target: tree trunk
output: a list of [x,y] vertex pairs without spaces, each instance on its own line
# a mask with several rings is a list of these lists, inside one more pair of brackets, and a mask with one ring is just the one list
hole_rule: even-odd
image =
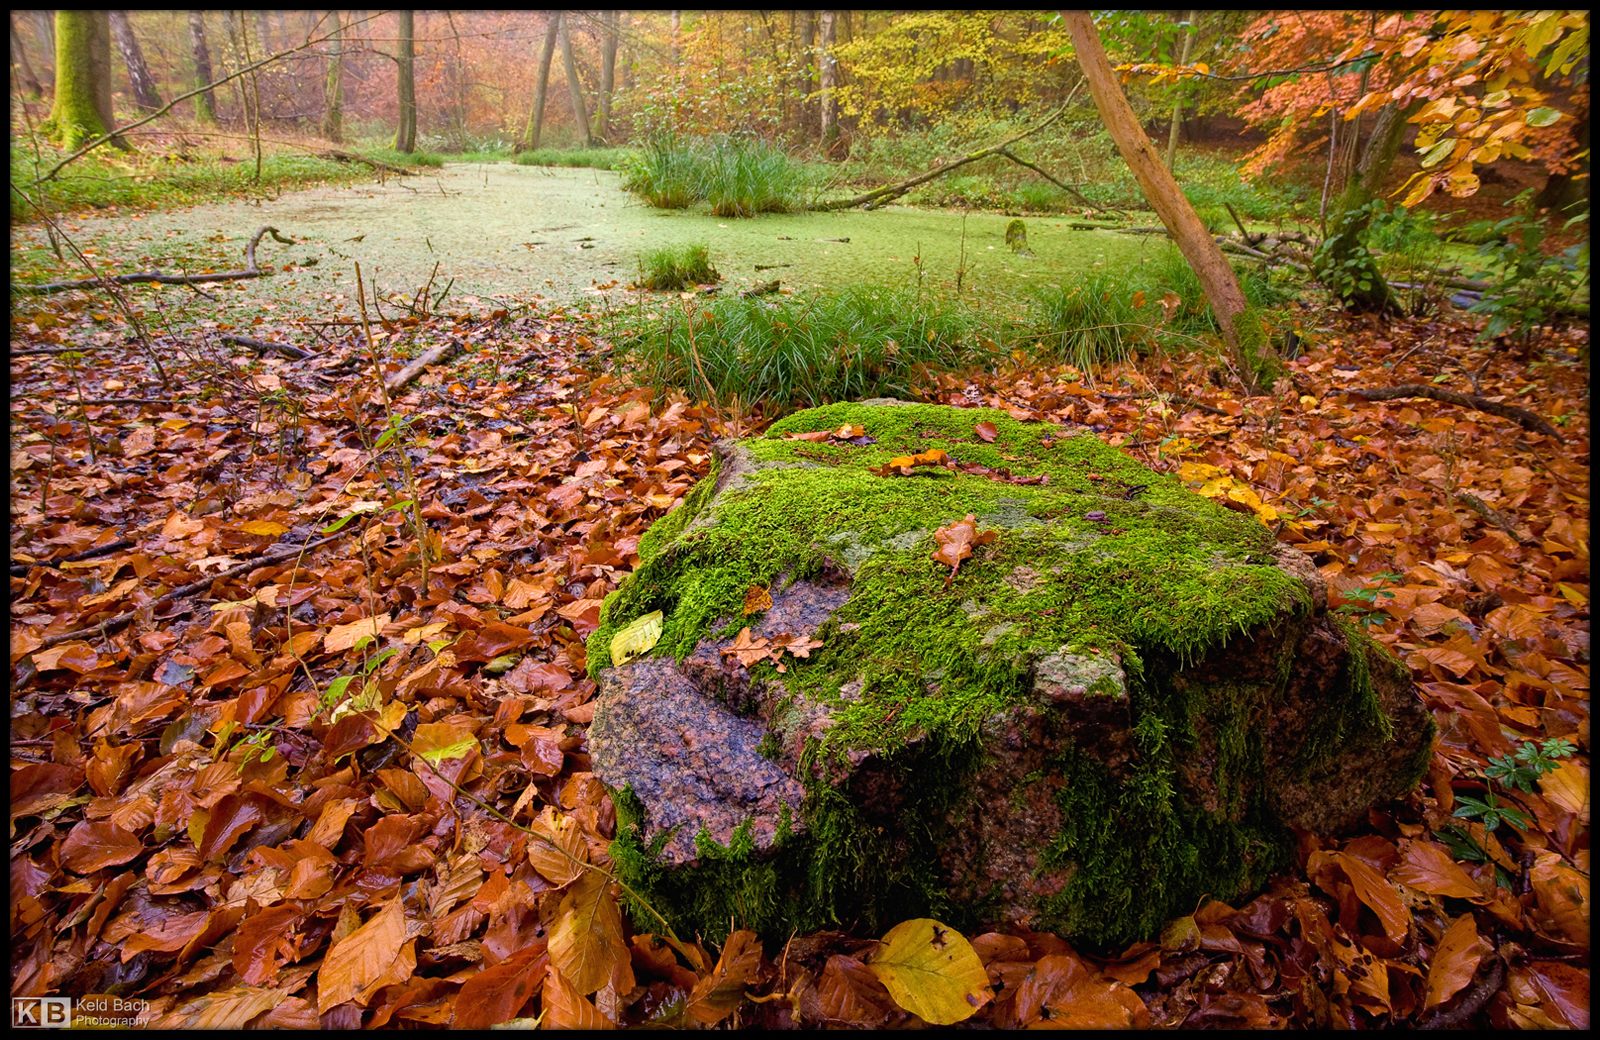
[[325,111],[322,127],[322,136],[335,143],[342,143],[343,89],[344,58],[343,53],[343,31],[338,10],[331,10],[329,14],[331,25],[328,43],[331,48],[328,55],[324,87]]
[[820,109],[820,139],[824,149],[828,148],[838,136],[835,114],[836,61],[834,56],[836,11],[823,10],[820,17],[820,38],[818,46]]
[[612,138],[611,125],[611,109],[615,80],[615,70],[618,39],[619,11],[602,12],[603,38],[600,89],[598,103],[596,134],[601,143],[609,144]]
[[[213,82],[214,78],[204,26],[203,13],[192,9],[188,14],[190,41],[195,68],[195,87],[201,87]],[[197,122],[204,124],[216,124],[215,98],[212,90],[206,89],[194,96],[195,116]]]
[[1258,315],[1251,310],[1222,251],[1162,163],[1121,88],[1100,41],[1089,11],[1062,11],[1062,17],[1073,42],[1077,57],[1101,118],[1141,188],[1200,281],[1247,392],[1256,393],[1264,378],[1275,376],[1279,361],[1268,353],[1265,331]]
[[271,30],[270,12],[266,10],[257,10],[256,15],[256,20],[259,45],[263,54],[273,54],[273,38]]
[[159,109],[162,103],[145,61],[141,48],[133,32],[125,10],[112,10],[108,12],[111,31],[126,66],[135,103],[141,109],[149,113]]
[[561,11],[551,11],[548,15],[548,23],[536,81],[533,101],[523,139],[518,145],[517,151],[534,151],[540,147],[543,115],[548,86],[549,74],[559,36]]
[[8,17],[13,63],[16,68],[23,89],[28,97],[35,98],[42,97],[42,87],[28,60],[21,40],[17,30],[14,13],[8,11]]
[[394,146],[397,151],[403,154],[414,153],[416,145],[416,124],[417,120],[414,77],[414,12],[410,10],[399,10],[398,77],[399,121]]
[[1319,280],[1353,312],[1397,317],[1403,311],[1363,241],[1385,181],[1401,144],[1409,115],[1415,108],[1402,109],[1391,101],[1379,110],[1372,133],[1352,179],[1330,210],[1327,236],[1313,257],[1312,267]]
[[[816,20],[814,11],[806,10],[798,12],[800,20],[800,52],[802,56],[800,83],[802,97],[809,101],[816,88],[814,76],[815,32]],[[810,120],[810,103],[802,103],[801,132],[809,131],[813,125]]]
[[[109,17],[107,11],[57,10],[55,17],[56,61],[55,100],[45,126],[47,137],[74,151],[86,142],[103,136],[115,125],[112,108]],[[119,137],[113,137],[110,144],[128,151],[130,147]]]
[[589,147],[594,143],[591,135],[586,104],[570,38],[570,28],[568,23],[564,22],[561,28],[560,39],[564,67],[577,130],[584,147]]
[[[1165,162],[1168,171],[1174,171],[1186,88],[1180,80],[1176,88],[1176,96],[1174,102]],[[1181,51],[1180,65],[1189,65],[1197,30],[1198,11],[1189,10],[1185,24],[1186,29]]]

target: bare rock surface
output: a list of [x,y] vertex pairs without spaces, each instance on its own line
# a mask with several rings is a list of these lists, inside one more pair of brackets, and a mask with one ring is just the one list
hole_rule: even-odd
[[[717,937],[733,923],[780,935],[838,922],[882,925],[929,914],[965,927],[1012,921],[1106,945],[1144,938],[1205,895],[1243,899],[1288,861],[1293,829],[1337,833],[1416,785],[1427,759],[1433,728],[1403,666],[1327,612],[1326,587],[1308,557],[1275,542],[1254,518],[1225,510],[1082,432],[1015,421],[1001,411],[871,402],[801,411],[759,439],[718,445],[716,471],[640,543],[641,566],[606,603],[589,655],[600,690],[589,742],[595,771],[618,799],[617,867],[679,927]],[[608,641],[625,623],[654,609],[664,612],[664,635],[649,656],[612,668]],[[994,539],[971,545],[955,570],[932,556],[967,514]],[[808,653],[744,654],[733,647],[796,646]]]

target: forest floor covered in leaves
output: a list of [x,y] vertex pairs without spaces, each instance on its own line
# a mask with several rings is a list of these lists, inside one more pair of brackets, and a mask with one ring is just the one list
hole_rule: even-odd
[[[321,326],[314,357],[263,356],[223,335],[312,343],[311,326],[223,327],[139,339],[114,310],[62,296],[13,314],[11,369],[11,913],[13,995],[120,996],[157,1027],[479,1026],[540,1016],[545,1024],[916,1025],[873,936],[842,930],[767,941],[737,931],[720,950],[625,921],[606,873],[616,814],[585,753],[594,692],[583,649],[604,598],[636,563],[638,538],[708,471],[714,439],[759,432],[762,420],[639,388],[615,371],[592,318],[557,306],[373,323],[390,374],[405,364],[396,347],[458,344],[460,355],[395,393],[391,418],[355,324]],[[989,986],[976,1019],[999,1026],[1587,1026],[1589,1021],[1589,346],[1585,330],[1543,336],[1528,350],[1476,343],[1473,325],[1458,318],[1376,325],[1330,318],[1272,395],[1247,400],[1216,385],[1203,358],[1149,359],[1085,379],[1063,368],[940,377],[928,401],[1007,408],[1014,417],[1086,425],[1136,457],[1256,516],[1316,560],[1341,607],[1409,665],[1441,734],[1423,787],[1339,840],[1303,839],[1296,868],[1242,907],[1210,901],[1129,950],[1084,951],[1055,936],[1011,929],[966,937]],[[1541,429],[1426,397],[1371,401],[1356,392],[1404,385],[1435,387],[1522,407],[1548,421]],[[1485,774],[1519,749],[1558,738],[1577,748],[1519,788]],[[429,531],[427,589],[406,498],[408,481]],[[1527,825],[1476,816],[1453,815],[1470,804],[1516,808]]]

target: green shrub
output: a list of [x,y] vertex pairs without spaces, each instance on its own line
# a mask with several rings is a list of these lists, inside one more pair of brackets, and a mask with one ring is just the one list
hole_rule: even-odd
[[[1574,312],[1581,300],[1586,306],[1590,283],[1590,250],[1587,238],[1555,255],[1547,255],[1541,246],[1548,232],[1540,222],[1522,212],[1477,231],[1489,240],[1476,251],[1485,268],[1478,274],[1491,286],[1468,311],[1489,316],[1481,338],[1485,340],[1509,333],[1526,344],[1541,326],[1557,323]],[[1588,209],[1566,221],[1566,229],[1589,223]],[[1527,207],[1530,192],[1525,192],[1506,204]]]
[[681,249],[665,248],[654,250],[643,258],[643,273],[641,283],[646,289],[680,291],[695,285],[719,281],[722,275],[711,265],[707,245],[691,245]]
[[1160,313],[1146,289],[1097,265],[1084,273],[1076,283],[1043,288],[1035,295],[1032,319],[1036,354],[1045,359],[1065,361],[1087,373],[1096,365],[1124,360],[1137,351],[1151,350]]
[[803,210],[809,199],[811,178],[805,168],[779,149],[758,140],[728,137],[710,146],[701,153],[708,159],[702,195],[711,205],[713,214],[723,217],[749,217],[768,212],[786,213]]
[[667,209],[685,208],[700,200],[705,163],[699,145],[670,133],[657,133],[648,138],[641,150],[622,165],[623,189],[639,196],[656,208]]
[[986,320],[962,306],[935,302],[910,290],[864,287],[806,298],[722,299],[705,308],[671,311],[666,317],[636,329],[619,351],[635,368],[639,378],[652,385],[676,387],[701,398],[724,402],[736,395],[748,405],[763,404],[781,410],[880,396],[916,397],[929,372],[992,364],[1003,356]]

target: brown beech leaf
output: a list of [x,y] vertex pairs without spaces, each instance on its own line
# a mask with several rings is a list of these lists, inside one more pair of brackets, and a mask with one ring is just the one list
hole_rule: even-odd
[[824,645],[821,641],[802,636],[794,636],[788,633],[783,633],[772,639],[770,648],[775,660],[781,651],[786,651],[800,658],[808,658],[810,651]]
[[454,1017],[450,1025],[458,1029],[483,1029],[516,1018],[518,1013],[538,990],[541,977],[546,974],[547,950],[545,940],[536,940],[506,959],[477,973],[463,983],[454,1003]]
[[990,530],[978,533],[975,515],[969,514],[963,519],[935,531],[935,538],[940,547],[930,558],[950,566],[951,572],[945,583],[947,588],[957,571],[961,561],[971,556],[973,547],[990,543],[996,538],[997,532]]
[[898,473],[902,475],[910,475],[917,466],[954,466],[953,460],[941,449],[931,449],[925,452],[907,456],[896,456],[883,466],[869,470],[873,475],[888,476]]
[[109,822],[81,822],[74,826],[62,843],[60,853],[62,865],[75,873],[90,874],[105,868],[128,862],[144,851],[142,842],[133,834]]
[[549,1029],[580,1029],[591,1030],[615,1028],[615,1023],[598,1010],[552,963],[547,972],[542,998],[545,1016],[542,1024]]
[[1401,853],[1401,859],[1391,872],[1393,879],[1419,891],[1432,895],[1462,898],[1481,898],[1483,893],[1480,887],[1451,857],[1444,847],[1434,842],[1414,840],[1405,843]]
[[596,871],[586,871],[571,886],[561,900],[556,918],[548,933],[549,953],[552,969],[560,972],[580,994],[588,995],[601,988],[610,976],[619,959],[626,960],[629,956],[623,940],[620,909],[610,889],[610,879]]
[[1472,913],[1468,912],[1456,920],[1444,933],[1428,965],[1427,989],[1424,1007],[1431,1008],[1443,1003],[1469,984],[1482,957],[1480,940]]
[[690,996],[686,1012],[703,1025],[710,1025],[720,1021],[736,1010],[744,998],[745,989],[755,981],[759,971],[762,953],[761,941],[753,932],[742,930],[732,933],[724,945],[720,959],[710,975],[699,980]]
[[417,968],[413,937],[424,927],[420,922],[407,922],[402,899],[397,897],[388,903],[368,921],[331,945],[318,974],[318,1009],[320,1013],[351,1000],[363,1005],[381,987],[405,982]]
[[529,838],[527,854],[530,863],[538,873],[556,885],[566,885],[585,873],[588,853],[581,826],[570,816],[558,815],[553,807],[545,806],[541,815],[529,825],[535,836]]
[[989,421],[983,421],[975,425],[975,433],[982,440],[986,442],[991,442],[995,441],[998,435],[997,429],[993,423]]

